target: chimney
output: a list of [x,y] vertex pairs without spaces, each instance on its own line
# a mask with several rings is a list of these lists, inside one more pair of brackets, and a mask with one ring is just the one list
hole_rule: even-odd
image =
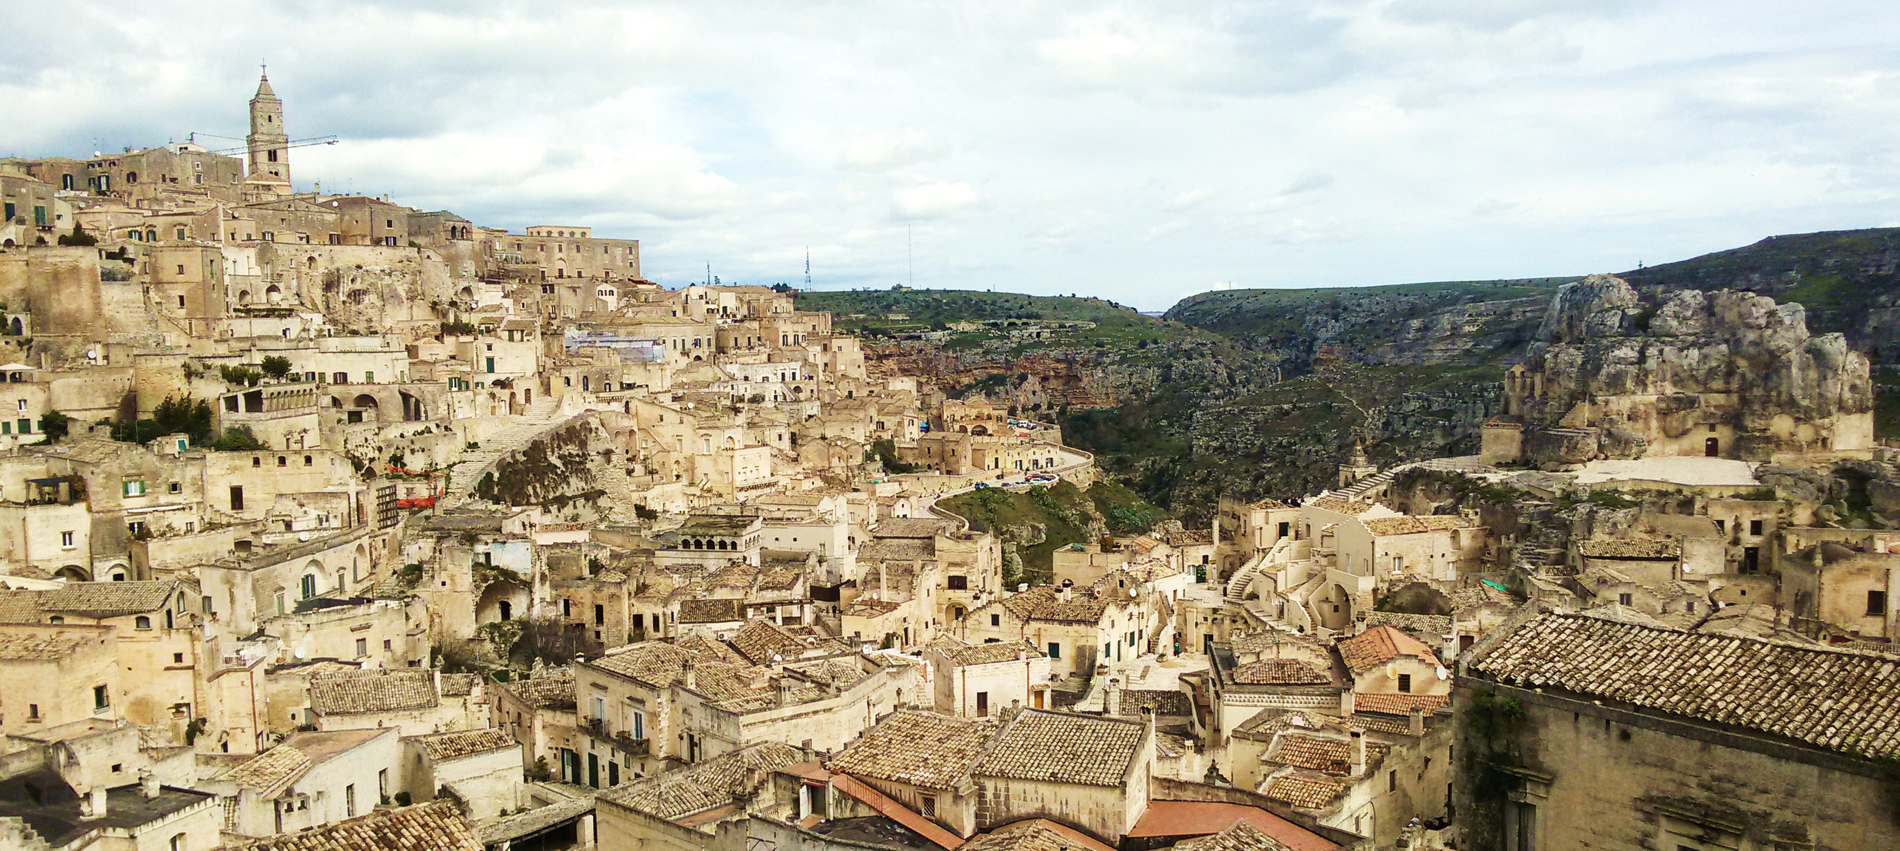
[[1158,743],[1156,737],[1156,719],[1155,706],[1141,706],[1140,711],[1145,735],[1148,742],[1150,754]]
[[1343,689],[1340,695],[1340,713],[1341,717],[1349,717],[1355,712],[1355,704],[1354,693],[1351,688]]
[[1363,731],[1355,729],[1350,732],[1350,775],[1356,777],[1364,774],[1367,766],[1367,750]]
[[878,599],[887,600],[893,599],[890,593],[887,571],[887,563],[880,561],[878,568],[879,584],[879,590]]
[[159,793],[159,783],[154,773],[149,769],[141,769],[138,773],[138,779],[143,797],[149,800],[156,798]]
[[1064,579],[1061,585],[1061,589],[1059,593],[1059,597],[1062,602],[1070,602],[1073,598],[1073,589],[1074,583],[1072,579]]
[[1111,717],[1117,717],[1121,715],[1122,699],[1122,691],[1119,685],[1118,678],[1110,677],[1104,685],[1104,715]]
[[694,661],[690,657],[682,660],[682,668],[681,677],[684,687],[690,690],[696,690],[696,673]]
[[98,819],[107,816],[107,789],[102,786],[94,786],[82,801],[82,819]]
[[1411,711],[1408,718],[1408,729],[1411,735],[1416,736],[1422,736],[1425,731],[1424,709],[1421,707],[1414,706]]
[[794,703],[793,695],[794,685],[790,678],[781,676],[776,681],[778,702],[780,706],[788,706]]

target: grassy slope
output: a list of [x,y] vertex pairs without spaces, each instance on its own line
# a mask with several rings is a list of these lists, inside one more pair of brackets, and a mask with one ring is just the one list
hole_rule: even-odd
[[[1113,532],[1116,516],[1149,518],[1149,526],[1166,517],[1166,512],[1143,501],[1135,493],[1112,483],[1100,482],[1085,491],[1064,480],[1052,486],[1013,491],[992,488],[963,493],[937,504],[969,520],[973,529],[987,531],[1042,524],[1047,531],[1044,542],[1021,548],[1026,581],[1047,582],[1051,574],[1052,552],[1063,546],[1087,542],[1091,517],[1098,513],[1108,517]],[[1122,534],[1148,530],[1124,526]],[[1121,509],[1115,515],[1103,509]]]

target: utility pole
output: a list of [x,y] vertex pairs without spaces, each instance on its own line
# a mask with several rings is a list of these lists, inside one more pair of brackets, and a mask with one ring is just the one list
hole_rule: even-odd
[[807,246],[805,254],[805,287],[808,291],[811,286],[811,272],[809,250]]
[[912,248],[912,231],[914,226],[907,224],[907,286],[914,290],[914,254]]

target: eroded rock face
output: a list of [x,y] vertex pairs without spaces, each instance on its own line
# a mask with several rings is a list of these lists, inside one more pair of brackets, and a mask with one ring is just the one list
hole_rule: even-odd
[[[1594,458],[1708,454],[1762,461],[1784,454],[1868,449],[1872,441],[1872,387],[1867,356],[1850,349],[1841,334],[1809,336],[1803,307],[1740,291],[1675,291],[1653,307],[1643,304],[1632,286],[1613,276],[1595,276],[1560,287],[1530,352],[1529,367],[1536,380],[1516,389],[1514,405],[1533,432],[1560,428],[1594,430],[1599,438]],[[1576,463],[1581,435],[1574,432],[1526,440],[1527,460],[1550,464]]]

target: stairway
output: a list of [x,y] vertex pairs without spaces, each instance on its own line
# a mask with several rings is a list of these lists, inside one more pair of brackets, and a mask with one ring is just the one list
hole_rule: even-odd
[[1228,581],[1225,587],[1225,600],[1236,603],[1242,602],[1247,589],[1258,574],[1267,554],[1258,552],[1254,557],[1242,565]]
[[467,500],[481,477],[501,458],[528,445],[542,435],[565,423],[568,418],[559,415],[559,398],[550,396],[543,396],[534,402],[506,428],[480,442],[479,448],[466,451],[461,460],[451,467],[445,502],[455,505]]

